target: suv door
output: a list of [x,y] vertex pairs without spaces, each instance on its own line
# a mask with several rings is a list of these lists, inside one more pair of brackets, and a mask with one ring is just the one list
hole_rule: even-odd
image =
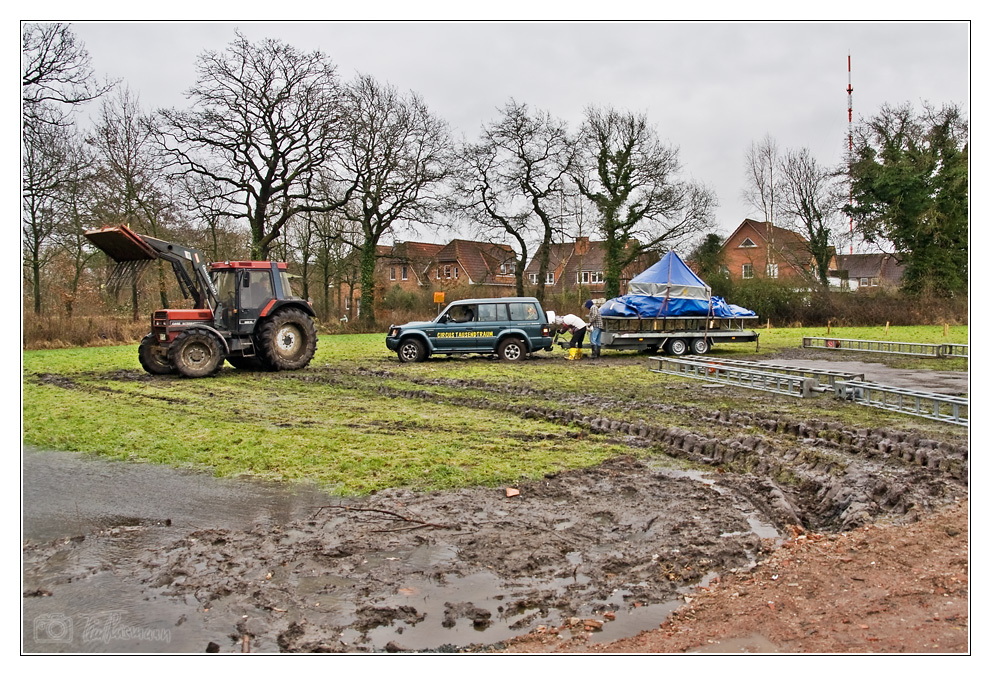
[[495,302],[493,303],[481,303],[477,306],[478,314],[476,325],[476,347],[481,352],[492,352],[496,350],[498,337],[509,327],[509,315],[506,303]]
[[428,335],[435,343],[435,351],[442,352],[470,352],[476,350],[476,339],[475,335],[477,323],[475,319],[477,315],[477,307],[473,305],[451,305],[442,317],[447,321],[436,327],[436,333],[428,330]]
[[513,326],[522,330],[528,337],[534,347],[543,347],[542,336],[542,331],[543,325],[541,321],[540,314],[536,303],[531,301],[508,303],[509,319],[513,322]]

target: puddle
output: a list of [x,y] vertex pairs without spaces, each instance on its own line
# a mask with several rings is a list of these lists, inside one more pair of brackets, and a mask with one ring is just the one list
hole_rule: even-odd
[[[627,491],[603,488],[594,471],[579,475],[583,481],[565,501],[552,491],[542,504],[535,485],[528,493],[529,504],[483,488],[449,495],[380,494],[366,504],[394,509],[397,503],[426,516],[438,501],[453,500],[463,519],[478,518],[463,530],[382,531],[380,523],[347,515],[311,518],[321,506],[342,502],[314,488],[217,478],[158,466],[113,462],[81,455],[30,450],[23,453],[23,531],[24,553],[23,646],[24,652],[203,652],[212,640],[222,652],[241,652],[244,639],[253,653],[319,649],[381,651],[390,646],[419,652],[449,646],[490,645],[538,629],[564,626],[572,618],[605,620],[600,631],[588,633],[590,642],[609,642],[658,627],[697,588],[708,585],[715,573],[688,587],[657,586],[657,562],[682,567],[691,561],[681,552],[694,541],[673,526],[682,519],[717,541],[778,536],[743,500],[699,473],[664,469],[661,484],[653,480]],[[733,561],[745,565],[746,547],[737,542]],[[611,472],[623,474],[626,461],[617,461]],[[211,529],[218,533],[190,538],[192,532]],[[736,532],[746,522],[753,532]]]

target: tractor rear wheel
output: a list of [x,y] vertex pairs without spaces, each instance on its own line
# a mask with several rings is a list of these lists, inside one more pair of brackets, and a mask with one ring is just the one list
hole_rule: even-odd
[[175,370],[185,377],[194,378],[214,375],[221,367],[225,358],[224,350],[220,341],[216,336],[207,330],[194,328],[186,331],[179,335],[173,342],[168,351],[169,360]]
[[316,331],[312,318],[299,310],[290,308],[276,313],[259,328],[259,347],[264,362],[270,365],[275,370],[295,370],[303,368],[308,365],[315,353],[317,340]]
[[167,356],[162,354],[161,351],[155,349],[157,342],[153,334],[147,334],[141,341],[138,352],[139,362],[146,372],[153,375],[168,375],[174,373],[174,369]]

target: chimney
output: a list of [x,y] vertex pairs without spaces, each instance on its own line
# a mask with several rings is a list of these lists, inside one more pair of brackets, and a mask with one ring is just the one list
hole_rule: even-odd
[[588,253],[590,248],[589,239],[588,237],[577,237],[575,243],[575,248],[574,246],[575,255],[584,255]]

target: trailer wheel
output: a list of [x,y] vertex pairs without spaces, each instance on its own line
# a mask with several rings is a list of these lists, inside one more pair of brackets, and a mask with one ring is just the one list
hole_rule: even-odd
[[667,352],[672,356],[678,357],[683,356],[688,352],[688,344],[684,339],[674,338],[667,342],[666,347]]
[[691,341],[690,347],[692,354],[699,355],[704,355],[709,351],[710,345],[707,339],[703,338],[697,338]]
[[168,353],[169,360],[175,370],[185,377],[195,378],[213,375],[219,370],[223,363],[225,357],[223,348],[218,338],[213,334],[203,329],[190,329],[179,335],[169,348]]
[[501,360],[511,362],[516,362],[525,360],[527,356],[526,348],[523,342],[515,338],[507,338],[498,346],[498,355]]
[[413,338],[409,338],[403,340],[400,344],[397,352],[400,361],[405,363],[412,362],[423,362],[426,358],[426,350],[423,344],[420,340]]
[[146,372],[153,375],[168,375],[174,373],[174,369],[168,358],[167,354],[162,354],[162,350],[156,350],[157,342],[153,334],[147,334],[141,341],[138,352],[139,362]]
[[299,310],[290,308],[278,312],[262,324],[259,330],[259,347],[264,363],[270,365],[275,370],[295,370],[305,368],[314,356],[317,339],[315,326],[311,317]]

